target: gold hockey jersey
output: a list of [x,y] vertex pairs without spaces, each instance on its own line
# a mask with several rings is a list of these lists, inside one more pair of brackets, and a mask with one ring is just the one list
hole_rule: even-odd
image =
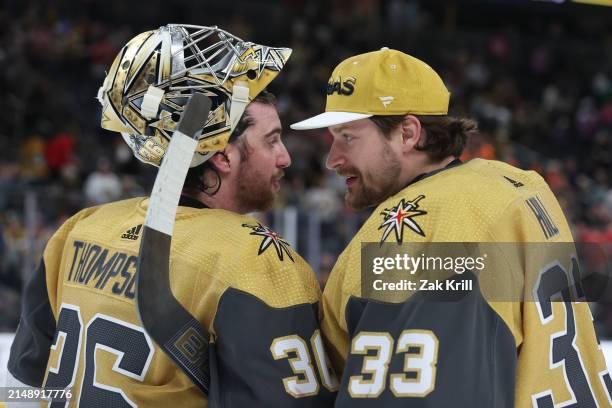
[[[24,309],[11,353],[9,369],[14,377],[30,386],[69,387],[72,395],[68,406],[95,407],[160,406],[207,407],[207,399],[149,337],[138,319],[135,302],[135,278],[138,253],[148,199],[138,198],[85,209],[64,223],[47,244],[41,266],[26,287]],[[280,236],[253,218],[223,210],[180,206],[177,212],[170,258],[170,278],[172,291],[183,307],[208,329],[214,342],[215,364],[211,368],[212,382],[222,406],[291,406],[300,407],[325,406],[333,400],[333,387],[320,387],[319,383],[332,383],[333,375],[328,369],[318,324],[319,286],[314,274],[305,262]],[[53,402],[52,406],[64,406],[63,402]]]
[[[596,338],[587,302],[582,302],[575,251],[571,233],[559,204],[543,179],[535,172],[521,170],[500,162],[476,159],[464,164],[456,161],[444,169],[420,178],[378,206],[338,259],[325,288],[322,301],[323,317],[321,325],[332,363],[341,380],[335,407],[492,407],[499,408],[612,407],[612,382]],[[417,258],[432,243],[458,243],[481,254],[483,248],[498,253],[490,266],[477,276],[469,271],[445,280],[432,293],[429,280],[404,297],[396,296],[401,285],[408,287],[418,274],[386,286],[388,297],[377,296],[372,286],[382,288],[384,262],[378,262],[374,271],[367,253],[371,245],[390,256],[389,267],[397,269],[402,261],[400,243],[417,245]],[[465,290],[449,293],[458,287]]]

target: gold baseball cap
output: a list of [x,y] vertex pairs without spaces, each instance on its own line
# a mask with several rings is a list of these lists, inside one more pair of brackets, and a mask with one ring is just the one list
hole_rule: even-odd
[[327,86],[327,98],[325,112],[305,120],[290,125],[293,130],[306,130],[333,126],[377,115],[401,115],[409,113],[417,115],[447,115],[450,95],[440,76],[426,63],[402,52],[384,47],[380,50],[351,57],[343,61],[334,69]]

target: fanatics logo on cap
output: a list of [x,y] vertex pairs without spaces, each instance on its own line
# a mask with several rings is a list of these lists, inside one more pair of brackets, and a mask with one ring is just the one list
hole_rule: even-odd
[[394,99],[394,97],[392,96],[380,96],[379,98],[383,105],[385,109],[389,106]]
[[129,229],[124,233],[121,236],[122,239],[134,240],[138,240],[142,227],[142,223],[138,225]]

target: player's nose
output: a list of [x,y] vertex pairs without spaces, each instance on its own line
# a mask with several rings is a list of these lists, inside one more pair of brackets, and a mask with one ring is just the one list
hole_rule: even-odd
[[281,147],[278,158],[277,159],[277,166],[281,168],[285,168],[290,166],[291,164],[291,158],[289,153],[284,144],[285,143],[281,143]]
[[344,155],[340,151],[335,141],[331,145],[326,161],[326,167],[330,170],[334,170],[341,166],[344,162]]

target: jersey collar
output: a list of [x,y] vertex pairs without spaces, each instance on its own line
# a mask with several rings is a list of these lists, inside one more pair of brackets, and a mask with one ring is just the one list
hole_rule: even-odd
[[183,195],[181,195],[178,206],[181,206],[195,208],[203,209],[204,208],[210,208],[210,207],[203,203],[193,198]]
[[417,182],[441,172],[460,165],[464,163],[458,158],[456,158],[445,166],[445,167],[425,173],[420,174],[404,186],[404,188],[405,188]]

